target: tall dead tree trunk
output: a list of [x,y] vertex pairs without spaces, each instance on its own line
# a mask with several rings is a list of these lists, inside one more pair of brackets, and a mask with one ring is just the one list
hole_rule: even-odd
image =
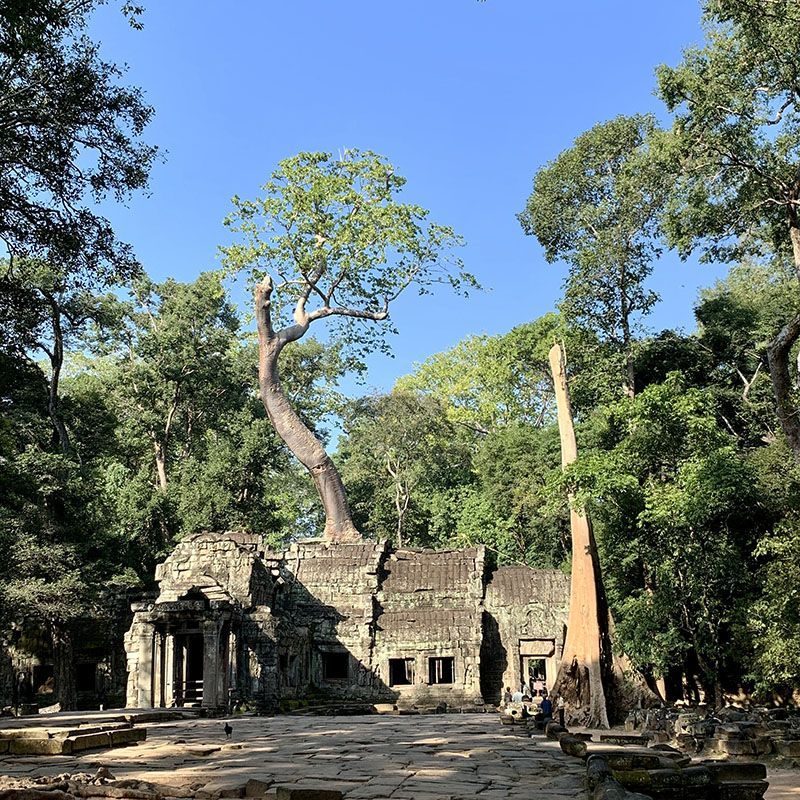
[[[623,653],[615,655],[612,649],[613,619],[607,604],[596,545],[590,519],[586,514],[573,508],[570,494],[570,522],[572,546],[571,588],[567,632],[562,657],[553,691],[563,696],[567,706],[575,710],[583,709],[584,722],[589,727],[606,728],[628,708],[657,703],[659,699],[648,685],[645,677],[634,668]],[[549,359],[555,390],[563,469],[577,459],[577,448],[570,400],[566,379],[565,356],[560,344],[551,347]]]
[[273,327],[271,316],[272,283],[267,277],[255,289],[255,306],[259,343],[259,381],[261,398],[269,418],[279,436],[311,475],[323,505],[326,519],[323,537],[330,541],[357,541],[362,539],[353,522],[343,483],[338,471],[319,440],[306,426],[292,407],[281,385],[279,373],[279,356],[284,346],[301,338],[308,328],[308,323],[294,325],[276,332]]
[[[570,522],[572,545],[572,556],[570,606],[566,638],[554,689],[572,708],[584,708],[588,709],[587,727],[609,728],[609,720],[605,687],[610,685],[613,678],[612,652],[608,626],[609,614],[601,580],[597,550],[590,521],[586,514],[573,508],[570,495]],[[578,457],[570,401],[566,381],[564,352],[558,343],[550,350],[549,358],[555,389],[563,468],[572,463]]]

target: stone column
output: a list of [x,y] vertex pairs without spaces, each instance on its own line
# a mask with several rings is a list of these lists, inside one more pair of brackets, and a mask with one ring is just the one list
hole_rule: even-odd
[[139,632],[138,643],[137,694],[137,701],[136,706],[140,708],[148,708],[153,706],[153,676],[152,672],[153,658],[154,629],[152,625],[143,624]]
[[175,636],[168,632],[165,636],[164,651],[164,671],[165,681],[164,702],[167,707],[175,706]]
[[220,626],[218,620],[206,620],[202,623],[204,644],[203,669],[203,690],[202,707],[217,707],[223,704],[219,697],[220,658],[220,646],[219,640]]

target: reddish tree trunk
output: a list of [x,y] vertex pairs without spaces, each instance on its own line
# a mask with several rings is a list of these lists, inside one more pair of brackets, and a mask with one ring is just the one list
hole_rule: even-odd
[[[570,508],[570,522],[572,545],[572,561],[570,603],[567,631],[562,658],[553,692],[561,694],[569,706],[588,709],[587,727],[609,728],[609,722],[605,686],[609,684],[612,677],[612,657],[608,625],[609,615],[601,580],[596,546],[590,521],[586,513]],[[578,456],[570,402],[566,381],[564,357],[561,345],[554,345],[549,354],[550,365],[554,381],[563,467],[573,463]]]

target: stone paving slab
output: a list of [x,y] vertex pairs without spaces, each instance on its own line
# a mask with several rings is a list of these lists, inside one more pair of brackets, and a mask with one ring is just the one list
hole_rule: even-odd
[[347,800],[467,800],[530,800],[531,796],[561,800],[584,798],[583,763],[562,754],[557,744],[540,737],[530,739],[512,727],[501,726],[495,715],[435,715],[407,717],[241,717],[230,720],[233,730],[232,740],[226,740],[221,719],[204,719],[147,723],[148,741],[123,749],[69,756],[16,759],[0,757],[0,774],[11,776],[91,772],[104,765],[117,777],[163,783],[194,793],[207,787],[244,785],[250,779],[262,780],[274,790],[279,786],[305,787],[314,785],[342,791]]

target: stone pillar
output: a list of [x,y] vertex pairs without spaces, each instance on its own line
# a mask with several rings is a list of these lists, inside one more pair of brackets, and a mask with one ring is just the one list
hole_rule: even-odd
[[203,629],[204,648],[203,665],[203,690],[202,707],[218,707],[224,704],[219,698],[220,658],[220,645],[219,638],[220,628],[218,620],[205,620],[202,625]]
[[175,704],[175,640],[174,634],[166,633],[163,651],[164,653],[164,677],[165,687],[163,700],[166,707],[173,707]]
[[238,650],[238,639],[237,634],[232,627],[229,634],[228,651],[228,664],[229,662],[228,676],[229,694],[238,698],[239,694],[238,677],[238,665],[239,661]]
[[154,630],[152,625],[143,624],[139,632],[138,641],[138,664],[136,684],[136,690],[137,696],[136,707],[143,708],[153,707],[153,675],[152,671],[153,659]]

